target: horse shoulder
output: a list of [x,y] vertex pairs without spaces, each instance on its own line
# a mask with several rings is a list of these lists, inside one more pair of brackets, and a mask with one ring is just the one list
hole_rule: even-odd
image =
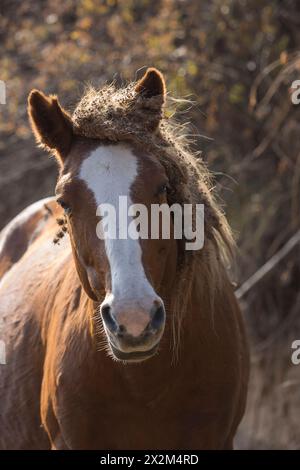
[[5,344],[5,365],[1,365],[0,385],[1,399],[0,427],[3,431],[0,438],[0,448],[49,448],[49,441],[45,432],[41,426],[40,413],[40,394],[44,368],[48,319],[54,304],[56,291],[60,281],[59,272],[63,276],[62,268],[71,258],[70,246],[66,236],[60,247],[54,246],[52,242],[56,228],[55,215],[55,207],[51,198],[35,204],[16,217],[4,230],[1,235],[0,265],[3,275],[0,281],[0,291],[1,303],[0,308],[1,336]]

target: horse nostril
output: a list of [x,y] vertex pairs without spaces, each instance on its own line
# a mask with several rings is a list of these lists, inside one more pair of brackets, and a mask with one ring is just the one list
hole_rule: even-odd
[[125,326],[121,324],[122,325],[119,325],[118,329],[117,334],[119,337],[123,337],[124,336],[126,332],[126,328]]
[[165,311],[163,306],[159,306],[154,312],[150,323],[151,327],[152,328],[156,330],[160,328],[163,324],[165,319]]
[[114,331],[117,329],[117,325],[115,321],[112,316],[111,312],[111,308],[108,304],[104,304],[106,305],[101,306],[101,312],[102,318],[105,324],[110,331]]

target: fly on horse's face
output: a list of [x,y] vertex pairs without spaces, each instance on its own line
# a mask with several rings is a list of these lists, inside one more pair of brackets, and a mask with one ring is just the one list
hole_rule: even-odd
[[[114,143],[73,135],[71,118],[62,109],[55,98],[50,98],[34,90],[29,97],[29,113],[33,129],[39,141],[49,148],[55,150],[60,166],[60,174],[56,188],[57,201],[65,211],[75,264],[82,284],[88,296],[100,305],[100,310],[105,331],[110,348],[115,358],[126,361],[139,361],[149,358],[156,352],[164,330],[166,318],[165,307],[161,296],[166,284],[172,283],[176,271],[177,253],[177,245],[174,239],[146,239],[120,238],[118,231],[115,239],[106,234],[103,240],[97,236],[97,228],[104,213],[96,211],[98,207],[104,204],[111,204],[119,214],[119,196],[126,196],[127,206],[138,203],[147,207],[149,215],[152,204],[167,203],[168,179],[164,168],[157,159],[146,151],[124,142]],[[164,93],[164,85],[162,76],[152,68],[139,83],[139,88],[150,97]],[[151,233],[151,221],[149,216],[148,223]]]

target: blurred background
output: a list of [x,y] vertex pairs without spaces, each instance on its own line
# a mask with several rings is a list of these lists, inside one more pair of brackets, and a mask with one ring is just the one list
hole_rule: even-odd
[[[300,367],[291,363],[291,343],[300,337],[300,231],[300,107],[291,102],[291,84],[300,77],[300,2],[296,0],[97,0],[0,0],[0,79],[6,83],[7,103],[0,106],[0,229],[15,215],[30,203],[54,192],[56,169],[54,162],[35,146],[26,115],[27,94],[34,87],[49,93],[57,93],[62,104],[71,112],[87,83],[98,85],[114,79],[121,84],[141,76],[146,66],[155,66],[165,74],[171,96],[191,99],[194,103],[179,111],[178,120],[191,122],[191,133],[195,135],[195,147],[203,151],[203,158],[215,175],[215,182],[236,237],[239,250],[235,280],[250,336],[252,367],[247,411],[236,440],[237,448],[300,448]],[[258,270],[268,261],[264,271]]]

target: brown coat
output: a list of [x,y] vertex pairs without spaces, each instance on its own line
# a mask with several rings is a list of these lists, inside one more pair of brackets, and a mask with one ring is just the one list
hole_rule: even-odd
[[[47,218],[42,229],[20,259],[4,277],[0,286],[0,313],[4,318],[4,327],[1,332],[7,346],[7,364],[0,366],[0,445],[2,449],[68,448],[73,449],[170,449],[231,448],[234,434],[244,412],[248,375],[248,358],[246,340],[240,314],[230,283],[226,280],[223,292],[218,293],[213,312],[209,306],[211,300],[206,296],[207,288],[195,279],[192,298],[184,321],[179,361],[172,365],[172,354],[169,347],[170,327],[166,330],[160,352],[157,356],[140,364],[125,365],[114,361],[99,347],[93,321],[94,306],[81,287],[74,265],[68,238],[64,238],[59,246],[54,246],[51,242],[57,229],[54,218],[48,215],[48,211],[43,208],[34,215],[36,227],[41,219]],[[2,264],[10,250],[10,244],[29,236],[28,229],[32,224],[24,222],[17,234],[13,231],[6,243],[0,259]],[[48,204],[55,213],[55,203]]]
[[[139,82],[121,90],[110,87],[91,91],[84,96],[71,118],[60,106],[56,97],[47,97],[36,89],[29,96],[29,114],[32,127],[38,142],[55,153],[60,169],[56,190],[59,202],[65,209],[68,233],[56,246],[52,243],[57,229],[55,218],[62,215],[54,201],[42,202],[14,220],[4,232],[0,241],[0,316],[4,320],[0,333],[6,344],[7,365],[0,365],[0,447],[4,449],[54,448],[59,449],[215,449],[232,448],[234,435],[245,410],[249,367],[248,348],[240,312],[224,267],[223,255],[229,251],[231,244],[231,232],[214,199],[208,172],[200,159],[194,156],[180,137],[178,129],[164,117],[165,86],[162,74],[150,68]],[[165,308],[160,330],[149,334],[158,354],[154,355],[142,362],[125,364],[112,358],[108,351],[112,345],[111,336],[101,331],[105,318],[100,316],[104,296],[112,291],[111,273],[103,240],[96,237],[96,202],[93,194],[78,175],[83,162],[95,147],[99,148],[107,142],[126,142],[134,154],[139,170],[131,189],[133,202],[142,202],[149,207],[153,203],[203,204],[205,208],[205,242],[203,250],[187,251],[182,240],[141,240],[141,260],[148,280],[152,285]],[[134,314],[125,315],[131,327],[141,313],[141,306],[134,308]],[[124,273],[125,279],[136,266],[129,263]],[[162,181],[167,182],[169,190],[160,192]],[[134,303],[139,293],[134,284]],[[160,333],[159,342],[154,343],[156,333]],[[120,159],[118,174],[123,170]]]

